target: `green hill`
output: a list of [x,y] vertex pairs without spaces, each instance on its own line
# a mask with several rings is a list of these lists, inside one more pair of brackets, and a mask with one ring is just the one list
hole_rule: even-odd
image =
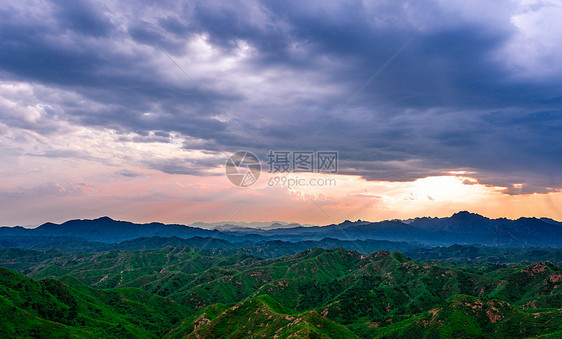
[[562,334],[562,312],[558,309],[553,309],[526,311],[518,309],[505,302],[497,300],[483,301],[477,298],[464,295],[457,295],[446,300],[446,302],[435,308],[409,319],[373,332],[374,336],[380,338],[519,338],[534,337],[545,333]]
[[165,298],[149,294],[141,290],[129,288],[109,290],[99,290],[90,288],[71,278],[67,278],[62,281],[53,279],[45,279],[37,281],[18,273],[0,267],[0,331],[3,337],[39,337],[46,338],[75,336],[82,337],[109,337],[113,336],[126,337],[159,337],[187,315],[185,308]]
[[[352,331],[355,335],[367,338],[376,336],[407,337],[419,331],[454,337],[492,333],[502,336],[512,332],[527,335],[552,334],[562,330],[562,319],[558,316],[562,310],[562,270],[554,264],[516,265],[479,264],[441,265],[414,261],[399,252],[380,251],[367,255],[342,249],[310,249],[293,255],[264,259],[241,253],[228,255],[181,247],[167,247],[162,249],[89,253],[44,252],[15,250],[0,252],[1,263],[41,281],[37,281],[10,271],[2,281],[4,304],[30,314],[37,329],[44,322],[55,322],[57,330],[69,335],[83,331],[103,336],[115,328],[131,336],[187,336],[212,337],[227,332],[240,337],[248,332],[269,335],[312,337],[350,335],[340,331]],[[466,303],[482,304],[483,312],[464,312],[458,300],[472,300]],[[503,322],[490,322],[483,315],[494,307],[498,308]],[[29,296],[23,297],[25,289],[13,281],[20,279],[32,287]],[[443,323],[430,323],[429,318],[437,309]],[[547,326],[538,326],[532,319],[552,319]],[[5,326],[16,327],[19,318],[6,321]],[[299,326],[291,325],[286,317],[299,319]],[[101,322],[108,322],[110,330],[101,329]],[[458,326],[449,325],[456,319],[460,321]],[[288,332],[274,332],[283,326]],[[459,332],[457,328],[464,328],[467,332]],[[262,312],[268,315],[266,322]]]
[[274,337],[285,338],[356,338],[355,334],[345,327],[324,318],[314,311],[299,313],[293,313],[285,308],[275,300],[266,295],[262,295],[244,301],[228,309],[223,305],[214,305],[206,307],[203,311],[185,321],[181,325],[168,333],[167,338],[214,338],[218,337],[241,338],[270,338]]

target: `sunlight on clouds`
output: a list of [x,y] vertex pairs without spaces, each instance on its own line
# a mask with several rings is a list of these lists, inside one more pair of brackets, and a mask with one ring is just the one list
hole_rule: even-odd
[[562,16],[562,3],[558,1],[521,1],[521,6],[518,13],[512,16],[511,23],[517,28],[517,32],[503,50],[499,58],[506,62],[520,76],[541,79],[559,77],[562,71],[562,33],[562,24],[560,20]]
[[[274,175],[265,173],[255,189],[265,192],[270,197],[274,196],[277,203],[284,206],[286,215],[303,215],[299,222],[304,222],[324,224],[331,223],[330,219],[340,221],[348,219],[378,220],[413,217],[422,215],[437,216],[448,216],[460,210],[468,209],[493,217],[507,216],[516,218],[522,215],[534,215],[539,209],[545,216],[562,217],[561,211],[551,208],[545,208],[545,201],[562,202],[562,194],[554,193],[535,195],[512,196],[501,193],[507,188],[479,184],[477,179],[464,175],[451,175],[427,177],[407,182],[367,181],[358,176],[306,174],[286,175],[287,180],[293,178],[293,184],[298,177],[307,181],[312,178],[335,179],[338,183],[333,187],[305,186],[270,186],[266,184]],[[273,207],[269,207],[270,213],[279,209]],[[311,201],[313,200],[323,209],[321,210]],[[540,200],[542,208],[536,204]],[[467,171],[455,171],[461,174]]]
[[[0,170],[0,211],[7,221],[34,217],[38,222],[55,215],[58,222],[74,217],[98,217],[100,213],[131,220],[178,222],[236,220],[286,220],[322,224],[354,218],[373,220],[424,215],[445,216],[462,209],[493,216],[543,215],[562,219],[558,206],[562,200],[554,181],[543,180],[543,168],[560,173],[556,133],[560,124],[557,80],[562,71],[562,7],[560,1],[527,0],[502,2],[467,1],[321,3],[217,2],[160,3],[140,6],[123,2],[92,3],[90,14],[77,25],[57,11],[58,4],[41,1],[7,3],[4,9],[3,80],[0,84],[0,157],[5,165]],[[224,175],[226,152],[238,147],[266,153],[263,145],[296,149],[308,143],[308,136],[321,126],[326,126],[315,145],[345,154],[346,175],[291,173],[286,180],[304,179],[306,184],[269,185],[274,175],[263,172],[257,184],[247,189],[232,186]],[[408,35],[415,38],[378,76],[378,70]],[[248,142],[229,117],[259,142]],[[357,88],[373,73],[373,83],[357,92]],[[557,84],[537,89],[535,81]],[[322,179],[325,185],[311,185],[309,181]],[[514,87],[513,79],[526,78]]]
[[[0,156],[11,165],[0,168],[0,176],[11,179],[0,182],[3,199],[0,211],[9,220],[21,220],[21,203],[33,209],[38,218],[27,222],[40,222],[51,216],[53,221],[62,221],[74,217],[98,217],[98,211],[128,220],[188,223],[198,221],[215,222],[227,220],[247,221],[290,220],[303,223],[324,224],[350,219],[377,220],[425,215],[444,216],[466,209],[493,217],[501,216],[542,215],[562,219],[562,212],[556,208],[562,201],[562,193],[511,195],[501,193],[508,188],[479,184],[476,172],[460,169],[411,181],[368,181],[357,175],[332,175],[312,173],[294,173],[286,175],[286,185],[270,185],[274,174],[263,171],[257,184],[247,189],[232,186],[225,176],[223,167],[227,154],[195,147],[205,141],[173,132],[123,133],[115,130],[74,125],[70,122],[58,120],[56,112],[61,109],[55,104],[41,104],[36,94],[81,101],[81,97],[59,90],[50,92],[37,84],[3,83],[0,87],[0,106],[5,108],[0,141]],[[147,119],[153,118],[153,111],[144,111],[143,116]]]

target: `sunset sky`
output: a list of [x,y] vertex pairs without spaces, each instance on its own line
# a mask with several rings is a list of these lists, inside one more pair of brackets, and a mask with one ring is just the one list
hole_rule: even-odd
[[[161,221],[166,223],[280,221],[324,225],[348,220],[377,220],[423,216],[448,216],[462,209],[492,217],[546,216],[562,221],[562,1],[164,1],[154,4],[150,1],[0,1],[0,225],[35,225],[39,223],[105,216],[137,222]],[[303,151],[338,151],[338,173],[267,173],[267,155],[270,150]],[[257,182],[246,188],[234,186],[225,175],[225,162],[236,151],[253,151],[264,167]],[[271,178],[334,179],[331,186],[271,186]]]

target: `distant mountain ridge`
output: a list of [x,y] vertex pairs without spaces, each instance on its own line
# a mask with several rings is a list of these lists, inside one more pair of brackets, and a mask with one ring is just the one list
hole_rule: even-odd
[[[213,230],[206,230],[199,228],[189,226],[174,224],[166,224],[155,222],[144,224],[140,224],[124,221],[119,221],[106,217],[102,217],[93,220],[83,219],[70,220],[61,224],[47,223],[41,225],[36,228],[31,229],[20,227],[0,227],[0,236],[37,236],[60,237],[68,237],[79,238],[90,241],[109,243],[119,242],[144,237],[151,237],[156,236],[169,237],[190,238],[198,236],[201,237],[208,237],[221,238],[220,232]],[[229,240],[234,241],[238,240],[243,242],[243,239],[236,239],[236,236],[230,236]]]
[[383,240],[403,242],[414,242],[434,246],[446,246],[454,244],[473,244],[508,247],[546,247],[550,246],[562,247],[562,223],[548,218],[521,218],[514,220],[504,218],[492,219],[473,213],[462,211],[449,217],[439,218],[426,217],[411,219],[407,221],[391,220],[372,222],[359,220],[355,222],[347,220],[341,223],[324,226],[303,226],[281,225],[264,229],[233,227],[229,225],[221,229],[209,230],[191,226],[157,223],[138,224],[125,221],[119,221],[106,217],[90,220],[71,220],[61,224],[47,223],[33,229],[18,227],[0,227],[0,238],[19,236],[68,237],[97,242],[112,243],[157,236],[162,237],[176,237],[184,239],[196,237],[205,237],[226,240],[233,243],[279,240],[286,241],[316,241],[328,238],[351,241],[360,240]]

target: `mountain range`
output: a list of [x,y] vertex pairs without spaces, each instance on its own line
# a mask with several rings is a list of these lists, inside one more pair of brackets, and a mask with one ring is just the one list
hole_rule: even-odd
[[412,219],[407,221],[391,220],[376,222],[360,221],[345,221],[341,223],[324,226],[300,226],[284,225],[262,228],[234,227],[228,225],[212,230],[183,225],[155,223],[139,224],[123,221],[117,221],[107,217],[90,220],[71,220],[61,224],[47,223],[31,229],[20,227],[0,227],[0,240],[9,237],[62,237],[77,238],[88,241],[107,243],[113,243],[153,236],[183,238],[204,237],[225,240],[231,243],[256,242],[276,240],[287,241],[316,241],[328,238],[351,241],[360,240],[383,240],[415,243],[428,246],[447,246],[455,244],[474,244],[507,247],[558,247],[562,246],[562,223],[548,218],[521,218],[514,220],[504,218],[492,219],[476,214],[467,212],[458,212],[450,217],[440,218],[425,217]]
[[190,226],[157,223],[139,224],[104,217],[92,220],[71,220],[61,224],[47,223],[32,229],[17,227],[0,227],[0,337],[79,337],[188,338],[245,337],[300,338],[483,338],[562,337],[562,223],[547,218],[491,219],[468,212],[460,212],[446,218],[421,218],[372,222],[358,220],[323,226],[272,224],[254,228],[227,224],[208,229]]

